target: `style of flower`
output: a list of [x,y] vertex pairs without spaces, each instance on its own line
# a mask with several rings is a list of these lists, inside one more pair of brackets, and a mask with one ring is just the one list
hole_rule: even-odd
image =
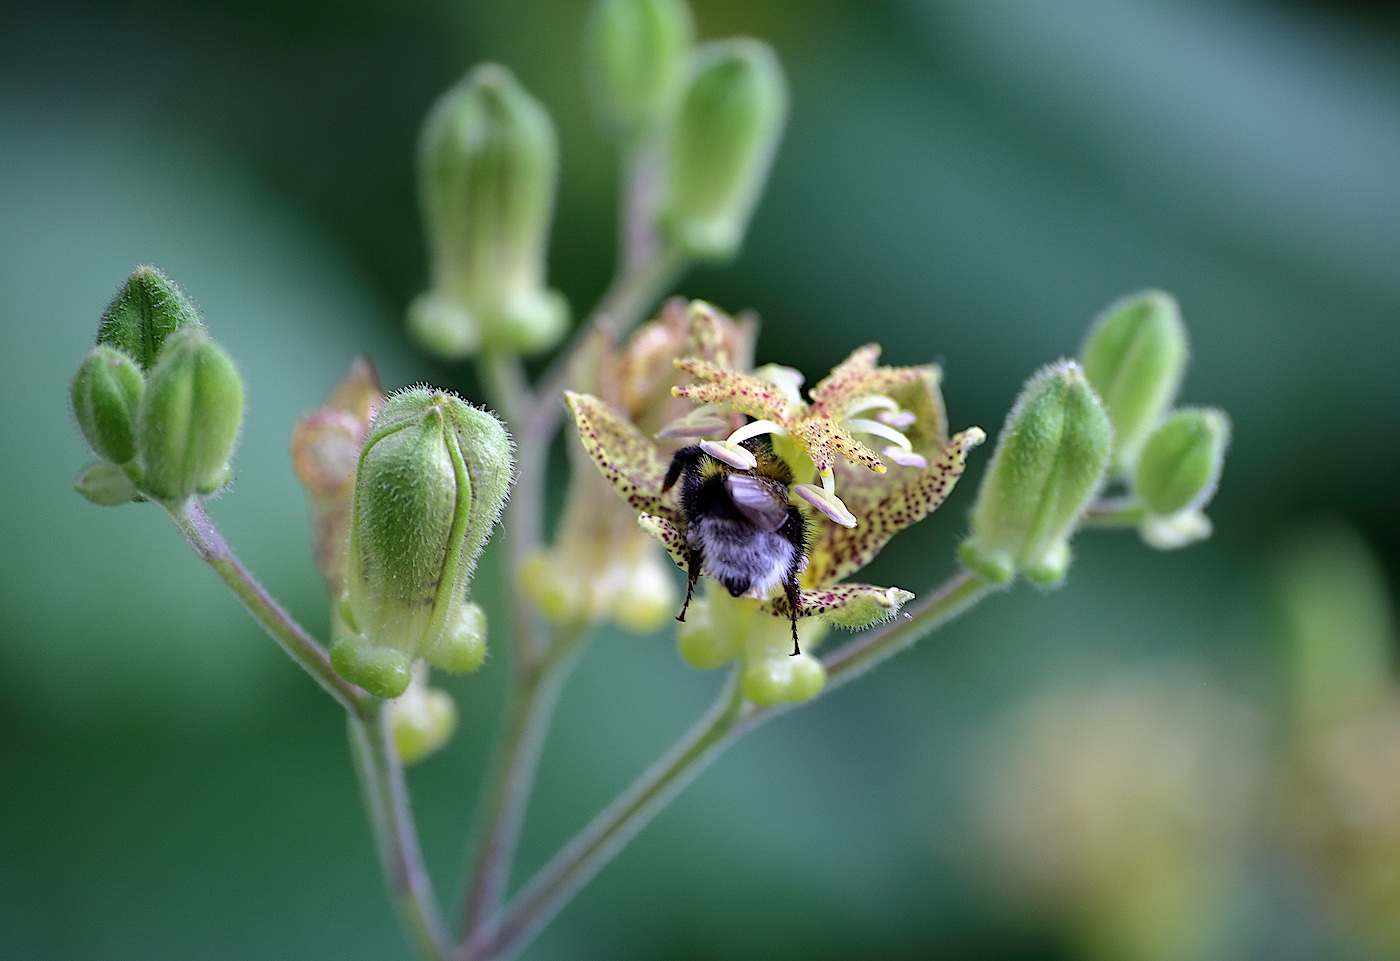
[[[682,357],[675,366],[699,382],[675,387],[673,394],[701,405],[663,430],[661,435],[694,437],[707,430],[725,439],[701,442],[705,449],[740,471],[753,466],[739,442],[762,433],[771,434],[775,450],[799,476],[819,481],[794,485],[794,492],[818,511],[809,518],[808,563],[800,578],[798,617],[856,630],[894,616],[915,595],[900,588],[841,582],[869,562],[894,534],[927,516],[945,500],[964,469],[968,452],[986,438],[975,426],[948,438],[937,366],[877,367],[879,348],[874,344],[858,349],[815,388],[805,403],[798,392],[802,375],[787,368],[769,367],[748,374],[706,358]],[[702,623],[722,608],[724,624],[705,637],[702,629],[682,627],[681,646],[689,662],[708,668],[740,655],[745,660],[745,692],[755,701],[804,700],[821,689],[820,663],[806,654],[788,658],[791,642],[784,621],[791,616],[785,596],[730,599],[724,592],[706,590],[697,619]],[[583,446],[611,487],[632,509],[641,528],[658,540],[683,570],[688,566],[686,526],[673,492],[661,493],[667,462],[652,441],[609,404],[592,395],[570,392],[567,396]],[[892,469],[854,435],[861,432],[888,440],[884,454],[896,465]],[[735,411],[756,419],[734,431],[722,425]],[[803,624],[803,649],[812,645],[821,629]]]

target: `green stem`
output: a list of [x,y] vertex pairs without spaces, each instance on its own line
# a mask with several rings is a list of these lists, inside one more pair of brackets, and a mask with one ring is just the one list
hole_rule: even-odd
[[714,706],[664,757],[602,812],[537,875],[513,902],[493,938],[465,956],[474,959],[509,958],[521,949],[568,901],[592,877],[729,743],[729,735],[746,709],[735,670]]
[[1002,586],[994,584],[963,568],[936,590],[909,607],[904,616],[859,636],[828,655],[823,661],[827,671],[827,682],[823,691],[831,690],[848,682],[882,661],[911,646],[917,641],[957,616]]
[[236,556],[200,504],[192,499],[184,504],[166,508],[174,523],[201,559],[208,563],[242,602],[251,615],[312,678],[349,712],[358,712],[376,699],[334,672],[327,652],[266,590]]
[[526,413],[533,401],[521,361],[518,355],[496,350],[488,350],[478,359],[477,370],[491,404],[503,417],[512,431],[521,431]]
[[473,953],[494,936],[500,908],[509,882],[509,875],[543,746],[562,686],[577,660],[579,633],[557,639],[555,652],[540,668],[518,674],[510,692],[505,728],[494,759],[482,805],[482,821],[473,859],[474,867],[467,887],[462,912],[462,935],[468,954]]
[[429,961],[448,961],[451,955],[430,880],[422,860],[416,829],[408,803],[402,765],[397,756],[382,701],[347,715],[350,740],[366,808],[375,834],[380,861],[388,888],[404,929],[423,957]]
[[[589,880],[677,794],[731,743],[762,723],[790,709],[792,705],[756,706],[743,700],[736,670],[716,704],[672,750],[613,802],[530,881],[509,908],[494,937],[465,956],[476,960],[507,958],[518,952],[566,903]],[[829,677],[822,693],[839,687],[957,616],[1000,587],[963,569],[908,611],[909,616],[860,636],[823,659]]]

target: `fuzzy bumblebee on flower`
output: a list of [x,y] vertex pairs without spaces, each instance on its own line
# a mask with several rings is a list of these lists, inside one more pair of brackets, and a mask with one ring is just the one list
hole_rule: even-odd
[[[638,526],[659,541],[689,580],[678,645],[687,661],[700,669],[742,658],[744,693],[757,704],[807,700],[822,689],[825,670],[809,652],[829,625],[857,630],[894,616],[914,594],[900,588],[843,582],[868,563],[894,534],[927,516],[943,502],[963,471],[968,452],[986,437],[976,426],[948,437],[938,366],[878,367],[879,346],[871,344],[857,350],[802,398],[800,372],[773,364],[747,372],[702,356],[683,356],[673,362],[682,379],[669,393],[697,405],[659,431],[659,437],[695,440],[672,454],[669,465],[657,445],[620,411],[592,394],[570,393],[567,397],[583,445],[606,480],[637,516]],[[705,343],[704,327],[730,322],[710,305],[696,301],[686,312],[694,343]],[[693,594],[702,576],[725,587]],[[883,458],[864,439],[881,442]]]

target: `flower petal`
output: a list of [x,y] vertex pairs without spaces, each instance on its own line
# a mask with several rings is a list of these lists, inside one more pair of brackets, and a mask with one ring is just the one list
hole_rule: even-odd
[[821,524],[809,552],[809,566],[802,579],[805,585],[831,584],[861,568],[900,530],[920,520],[941,505],[963,472],[969,451],[985,439],[984,431],[975,427],[959,433],[947,443],[928,469],[919,472],[892,489],[848,488],[844,491],[847,506],[860,522],[850,529],[832,524]]
[[746,374],[737,372],[698,358],[679,358],[674,362],[678,368],[703,382],[673,388],[673,395],[698,403],[718,405],[739,411],[758,419],[770,419],[790,430],[802,411],[783,395],[782,390],[777,385]]
[[641,529],[656,539],[666,550],[676,564],[683,570],[688,570],[688,547],[685,536],[673,522],[665,517],[647,513],[641,513],[637,522]]
[[864,395],[875,394],[889,395],[896,389],[920,382],[927,377],[927,367],[875,367],[881,351],[880,345],[872,343],[859,348],[832,370],[810,393],[812,414],[822,414],[840,420],[850,402]]
[[565,398],[573,413],[581,442],[605,478],[619,495],[636,511],[674,518],[676,512],[659,494],[666,468],[653,445],[638,429],[615,410],[598,398],[587,394],[565,392]]
[[[799,617],[816,616],[833,625],[853,630],[864,628],[894,616],[905,603],[914,598],[913,593],[894,587],[881,587],[863,584],[840,584],[825,588],[801,591]],[[785,595],[778,595],[763,603],[763,609],[776,617],[791,617]]]

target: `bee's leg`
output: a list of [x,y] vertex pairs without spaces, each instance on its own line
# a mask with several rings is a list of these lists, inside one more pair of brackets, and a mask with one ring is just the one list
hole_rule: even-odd
[[700,551],[692,548],[688,553],[688,562],[687,592],[681,612],[677,615],[676,620],[684,623],[686,612],[692,599],[695,586],[700,576],[702,565],[702,556]]
[[800,593],[795,573],[791,573],[784,581],[784,588],[789,608],[794,646],[791,657],[801,654],[798,640],[797,621],[800,605]]

